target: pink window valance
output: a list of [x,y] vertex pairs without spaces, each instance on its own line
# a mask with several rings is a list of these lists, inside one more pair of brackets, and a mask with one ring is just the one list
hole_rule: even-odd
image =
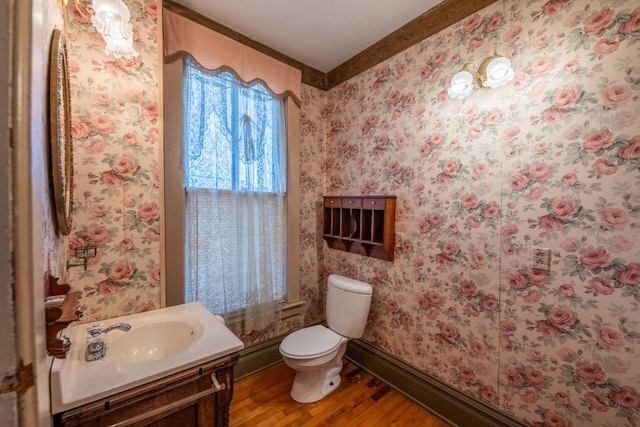
[[301,71],[195,22],[175,13],[165,9],[163,13],[164,37],[164,53],[165,59],[173,59],[186,55],[193,57],[201,67],[212,71],[224,68],[231,68],[241,80],[247,83],[257,80],[263,81],[273,93],[277,95],[292,94],[297,100],[301,99]]

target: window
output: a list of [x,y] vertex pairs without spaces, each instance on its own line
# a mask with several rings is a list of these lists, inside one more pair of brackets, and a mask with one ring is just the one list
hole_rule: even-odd
[[212,312],[218,314],[232,314],[245,313],[246,330],[263,328],[274,321],[277,308],[284,299],[286,272],[285,230],[286,192],[286,134],[284,101],[274,98],[262,84],[245,85],[228,72],[215,75],[200,71],[191,61],[185,60],[183,84],[184,168],[184,186],[186,190],[185,223],[185,302],[200,301]]

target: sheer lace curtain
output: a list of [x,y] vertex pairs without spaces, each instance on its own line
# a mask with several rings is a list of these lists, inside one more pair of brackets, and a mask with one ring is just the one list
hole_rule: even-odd
[[283,101],[274,98],[262,85],[246,85],[229,72],[211,74],[203,71],[185,59],[184,94],[186,218],[187,227],[186,270],[186,301],[200,301],[214,313],[223,315],[231,328],[240,334],[262,329],[277,320],[279,306],[283,298],[285,278],[285,245],[284,200],[286,180],[286,135]]

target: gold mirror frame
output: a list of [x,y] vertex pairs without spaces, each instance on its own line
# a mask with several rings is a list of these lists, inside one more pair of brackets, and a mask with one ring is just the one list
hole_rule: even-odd
[[71,126],[71,114],[70,91],[67,58],[67,42],[64,33],[58,29],[54,29],[51,46],[50,56],[49,85],[49,127],[55,214],[59,230],[62,235],[69,235],[72,223],[73,187],[73,156]]

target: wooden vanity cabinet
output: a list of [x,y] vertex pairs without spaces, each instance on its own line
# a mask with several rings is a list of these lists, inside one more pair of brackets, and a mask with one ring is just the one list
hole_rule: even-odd
[[323,237],[330,248],[390,261],[394,260],[395,232],[395,214],[396,196],[345,196],[341,197],[324,197],[324,212]]
[[[229,409],[233,394],[233,369],[238,360],[238,352],[225,357],[145,384],[55,415],[54,416],[54,427],[71,426],[101,427],[112,426],[141,426],[166,427],[213,426],[220,427],[229,425]],[[217,379],[214,383],[212,376]]]

